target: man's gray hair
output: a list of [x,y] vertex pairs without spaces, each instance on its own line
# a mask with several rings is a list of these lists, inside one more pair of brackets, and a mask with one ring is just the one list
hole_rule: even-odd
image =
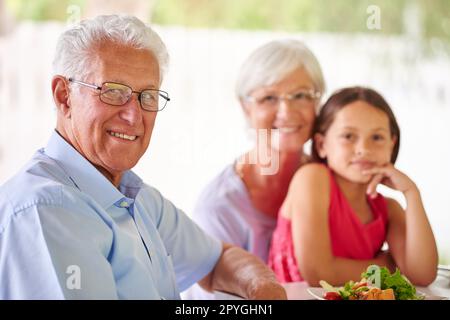
[[313,53],[300,41],[292,39],[278,40],[272,41],[256,49],[246,60],[242,66],[239,73],[236,85],[236,93],[239,99],[245,99],[254,90],[263,86],[269,86],[281,81],[287,76],[298,68],[303,67],[313,81],[314,89],[322,94],[325,92],[325,84],[320,65]]
[[158,61],[160,72],[160,84],[168,66],[169,56],[165,45],[155,31],[150,27],[134,16],[122,15],[102,15],[91,19],[84,20],[62,33],[57,42],[56,51],[53,63],[53,69],[54,73],[68,77],[76,77],[82,79],[88,75],[91,68],[89,61],[90,57],[95,46],[104,41],[111,41],[138,49],[145,49],[151,51]]

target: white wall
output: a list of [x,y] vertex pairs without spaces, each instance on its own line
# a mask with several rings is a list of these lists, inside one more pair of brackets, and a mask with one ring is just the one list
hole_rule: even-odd
[[[414,40],[398,37],[380,37],[376,35],[297,34],[216,30],[197,30],[178,28],[156,27],[167,44],[171,58],[171,66],[163,86],[170,94],[172,100],[163,112],[159,113],[150,148],[135,169],[145,180],[159,189],[179,206],[189,213],[201,188],[221,169],[249,146],[245,124],[240,108],[234,96],[234,83],[239,67],[248,54],[259,45],[276,38],[292,37],[304,40],[316,54],[323,68],[330,92],[345,85],[369,85],[380,91],[392,106],[401,126],[402,138],[398,167],[412,177],[420,187],[441,252],[450,258],[450,205],[448,199],[450,195],[450,150],[449,146],[450,130],[450,58],[435,45],[431,56]],[[25,23],[18,26],[14,32],[0,39],[0,184],[10,176],[40,147],[44,146],[54,125],[55,119],[50,92],[51,61],[57,35],[64,29],[63,25],[50,23],[42,24]]]

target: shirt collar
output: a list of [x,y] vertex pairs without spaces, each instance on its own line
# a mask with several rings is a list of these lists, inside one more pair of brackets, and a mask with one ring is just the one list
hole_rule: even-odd
[[120,191],[124,192],[127,197],[134,199],[139,191],[143,183],[139,177],[131,171],[124,172],[118,189],[99,171],[85,158],[75,149],[55,130],[52,134],[45,149],[44,153],[59,163],[75,184],[78,189],[92,197],[97,202],[105,209],[106,209],[118,202],[125,196]]

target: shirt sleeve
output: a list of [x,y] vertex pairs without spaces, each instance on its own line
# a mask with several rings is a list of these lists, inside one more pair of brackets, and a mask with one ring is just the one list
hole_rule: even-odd
[[64,299],[64,297],[49,253],[46,246],[38,215],[34,211],[34,207],[15,212],[11,209],[1,207],[3,217],[8,217],[4,224],[0,226],[0,300],[7,299]]
[[204,277],[213,270],[222,252],[222,242],[208,235],[181,210],[176,207],[168,200],[163,197],[158,193],[161,201],[160,213],[157,222],[157,228],[168,253],[171,257],[176,275],[178,288],[182,291],[186,289]]
[[45,205],[37,206],[35,210],[40,219],[45,238],[45,242],[49,252],[65,298],[70,299],[118,299],[117,293],[116,282],[108,257],[113,240],[113,236],[109,227],[99,217],[88,215],[89,207],[83,207],[84,203],[80,201],[77,209],[54,205]]

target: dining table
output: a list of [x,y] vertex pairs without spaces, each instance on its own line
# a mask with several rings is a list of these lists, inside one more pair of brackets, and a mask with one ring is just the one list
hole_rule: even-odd
[[[429,285],[430,286],[424,287],[416,286],[416,292],[425,296],[425,300],[450,300],[450,266],[439,266],[437,276],[434,282]],[[286,291],[288,300],[316,300],[319,298],[315,292],[320,292],[320,287],[310,287],[306,281],[285,283],[282,284]],[[215,291],[214,294],[215,299],[220,300],[243,300],[243,298],[223,292]]]

